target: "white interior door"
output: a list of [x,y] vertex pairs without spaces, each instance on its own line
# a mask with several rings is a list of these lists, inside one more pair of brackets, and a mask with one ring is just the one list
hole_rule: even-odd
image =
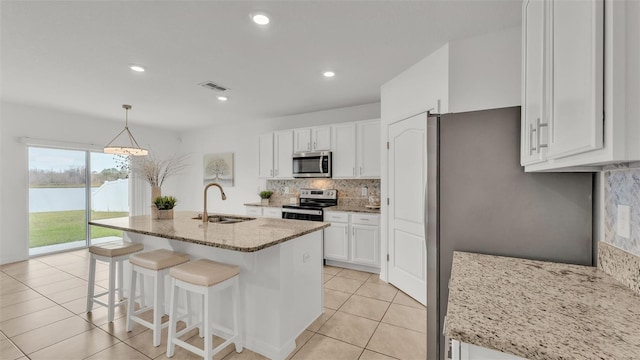
[[389,256],[388,271],[388,278],[391,283],[421,303],[426,305],[426,248],[424,230],[425,218],[424,199],[427,174],[427,158],[426,147],[427,115],[424,113],[390,125],[388,129],[389,143],[389,215],[388,252]]

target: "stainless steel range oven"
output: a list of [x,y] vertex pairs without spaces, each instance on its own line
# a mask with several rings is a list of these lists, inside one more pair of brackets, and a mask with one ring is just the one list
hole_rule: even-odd
[[338,191],[334,189],[300,189],[300,203],[297,205],[283,205],[282,210],[282,219],[291,219],[315,221],[323,221],[324,208],[338,205],[337,204],[337,197]]

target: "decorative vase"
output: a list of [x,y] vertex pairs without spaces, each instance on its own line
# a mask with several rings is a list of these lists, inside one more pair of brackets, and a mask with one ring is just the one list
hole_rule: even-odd
[[174,218],[174,211],[173,209],[165,210],[158,210],[156,209],[158,214],[157,217],[157,219],[161,220],[172,219]]
[[261,205],[266,206],[270,205],[269,204],[269,200],[270,200],[269,198],[263,199],[265,198],[261,199]]
[[157,186],[151,186],[151,197],[152,203],[151,207],[152,209],[151,211],[152,219],[158,219],[160,218],[158,212],[159,211],[156,207],[154,203],[155,199],[162,196],[161,193],[161,187]]

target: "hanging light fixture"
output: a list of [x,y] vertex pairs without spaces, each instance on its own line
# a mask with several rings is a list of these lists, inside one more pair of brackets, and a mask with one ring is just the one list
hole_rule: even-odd
[[[128,111],[133,107],[130,105],[124,104],[121,106],[125,109],[126,115],[125,126],[123,130],[114,137],[104,148],[104,153],[111,154],[127,155],[140,156],[144,156],[148,155],[148,150],[140,147],[134,137],[130,131],[128,127]],[[125,131],[129,139],[130,146],[123,146],[113,145],[114,141],[120,137]]]

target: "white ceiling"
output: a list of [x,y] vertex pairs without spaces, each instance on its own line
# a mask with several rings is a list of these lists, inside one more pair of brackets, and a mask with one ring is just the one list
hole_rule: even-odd
[[[299,1],[227,2],[217,1],[1,1],[1,87],[3,100],[51,108],[121,121],[125,116],[120,104],[132,104],[131,123],[181,130],[212,125],[220,122],[252,120],[378,102],[380,86],[448,41],[518,25],[521,14],[521,1]],[[218,102],[215,92],[197,85],[209,80],[230,88],[227,103]],[[248,14],[257,10],[270,14],[271,23],[262,29],[251,22]],[[147,67],[146,73],[136,73],[127,68],[132,62]],[[326,68],[336,71],[336,78],[324,79],[321,74]]]

